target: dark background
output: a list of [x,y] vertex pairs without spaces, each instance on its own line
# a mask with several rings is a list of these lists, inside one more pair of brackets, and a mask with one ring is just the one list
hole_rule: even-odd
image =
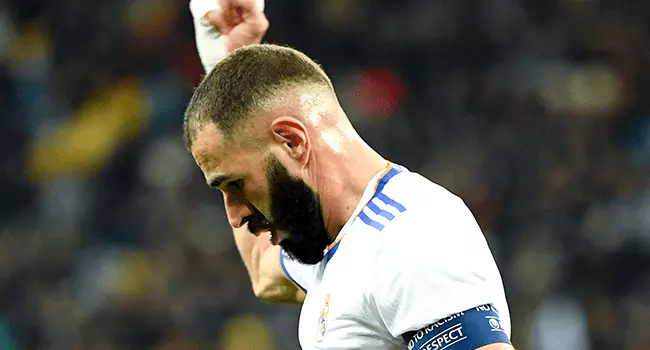
[[[641,0],[330,0],[308,1],[268,0],[267,12],[271,25],[266,41],[291,45],[319,61],[331,75],[346,110],[364,138],[385,156],[442,184],[465,199],[482,226],[501,269],[512,313],[514,344],[520,349],[650,349],[650,2]],[[183,109],[203,73],[194,45],[188,2],[180,0],[0,0],[0,349],[297,349],[297,307],[267,305],[253,298],[248,278],[232,241],[218,192],[209,190],[181,141],[181,122]]]

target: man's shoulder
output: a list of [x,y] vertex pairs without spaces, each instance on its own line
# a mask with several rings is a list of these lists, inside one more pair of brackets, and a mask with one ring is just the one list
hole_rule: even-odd
[[404,208],[403,212],[388,224],[383,231],[378,248],[378,258],[426,260],[428,256],[434,255],[439,258],[446,257],[450,258],[466,256],[473,256],[473,259],[490,258],[489,251],[483,233],[475,218],[468,207],[462,199],[442,186],[414,172],[407,172],[395,177],[394,181],[388,184],[383,191],[388,197],[393,198]]
[[392,198],[404,203],[404,205],[409,204],[409,211],[417,212],[430,210],[436,207],[445,206],[452,203],[452,209],[463,201],[456,195],[443,186],[415,172],[403,171],[385,186],[381,192]]
[[462,199],[441,186],[415,173],[408,173],[395,179],[385,190],[386,195],[393,197],[403,205],[406,210],[382,231],[371,266],[373,297],[389,309],[394,303],[407,302],[420,302],[411,295],[419,295],[424,303],[428,302],[428,296],[418,292],[419,288],[424,288],[445,301],[434,314],[444,315],[447,311],[452,312],[491,302],[493,295],[492,291],[484,295],[476,292],[489,287],[491,291],[500,281],[492,256],[484,236],[472,213]]
[[387,233],[394,231],[402,231],[406,229],[420,228],[416,231],[427,231],[427,227],[437,226],[450,220],[474,220],[473,216],[467,206],[461,198],[444,187],[415,172],[404,172],[388,183],[382,191],[384,196],[394,200],[402,208],[402,214],[387,227]]
[[405,232],[420,232],[422,224],[430,220],[435,221],[440,221],[440,217],[456,211],[465,206],[461,199],[443,187],[418,174],[401,168],[398,173],[391,175],[389,181],[380,182],[374,194],[361,209],[354,220],[352,226],[347,230],[354,231],[358,244],[377,247],[378,243],[391,239],[387,237],[394,236],[393,232],[398,232],[407,239]]

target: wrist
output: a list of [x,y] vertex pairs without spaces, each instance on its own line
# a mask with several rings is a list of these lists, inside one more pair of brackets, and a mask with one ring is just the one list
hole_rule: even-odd
[[225,43],[224,37],[222,37],[220,32],[205,20],[205,15],[211,11],[221,11],[221,8],[217,0],[190,0],[190,10],[192,14],[195,31],[195,37],[198,53],[206,74],[210,72],[213,67],[220,61],[227,56],[228,52]]

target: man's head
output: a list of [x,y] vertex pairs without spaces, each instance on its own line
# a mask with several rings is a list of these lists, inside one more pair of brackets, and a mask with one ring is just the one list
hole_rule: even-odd
[[244,131],[255,122],[255,117],[268,106],[282,99],[289,89],[312,89],[317,88],[329,90],[333,95],[333,89],[330,79],[318,64],[299,51],[286,47],[264,44],[266,45],[252,45],[236,50],[219,63],[204,79],[194,93],[186,111],[184,121],[184,135],[186,144],[190,149],[197,131],[209,123],[214,123],[226,139],[232,139],[237,131]]
[[329,114],[339,107],[330,80],[320,67],[305,55],[293,49],[271,45],[255,45],[236,50],[214,68],[196,90],[185,113],[184,132],[186,143],[210,185],[223,191],[227,214],[234,228],[247,224],[253,234],[271,228],[274,242],[283,246],[286,251],[304,263],[315,263],[321,260],[330,239],[325,226],[321,204],[307,169],[316,149],[323,143],[322,136],[330,125],[337,125],[341,123]]

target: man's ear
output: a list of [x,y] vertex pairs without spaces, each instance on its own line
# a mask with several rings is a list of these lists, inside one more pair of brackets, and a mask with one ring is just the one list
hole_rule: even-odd
[[283,150],[292,158],[304,165],[307,161],[310,149],[310,144],[307,130],[304,124],[295,118],[286,116],[282,116],[274,120],[271,125],[271,135],[272,141],[281,146]]

